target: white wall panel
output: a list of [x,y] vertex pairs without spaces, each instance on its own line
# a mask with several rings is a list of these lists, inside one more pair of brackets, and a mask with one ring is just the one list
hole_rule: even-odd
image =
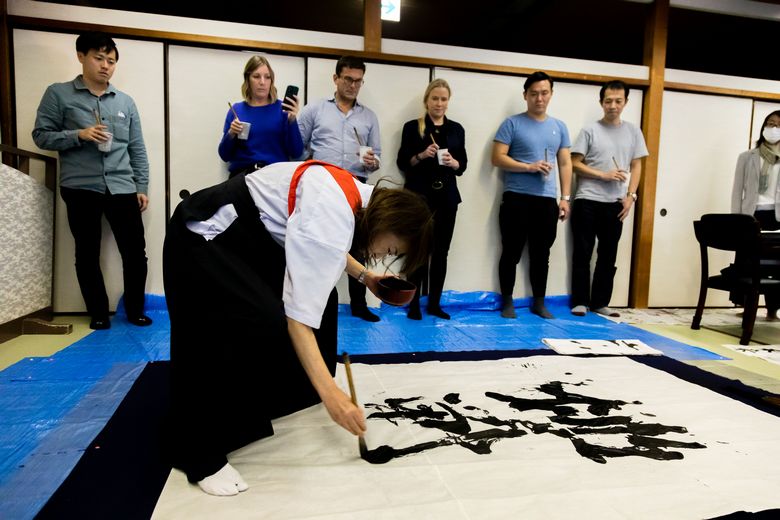
[[[163,294],[161,261],[163,240],[166,221],[165,208],[164,154],[163,47],[161,43],[116,39],[120,58],[112,82],[116,87],[130,95],[135,101],[141,116],[143,132],[150,163],[149,207],[143,214],[146,235],[149,272],[147,280],[147,293]],[[47,86],[51,83],[69,81],[82,72],[76,56],[75,45],[76,35],[23,30],[13,30],[18,143],[21,148],[37,150],[31,136],[38,105]],[[68,228],[64,202],[57,196],[55,242],[56,260],[55,269],[54,312],[79,312],[85,309],[75,276],[73,239]],[[123,291],[121,260],[108,224],[104,221],[101,264],[112,311]],[[40,151],[49,155],[56,156],[54,152]]]
[[[222,136],[224,120],[229,109],[228,102],[235,103],[242,100],[241,91],[244,67],[249,58],[257,53],[173,46],[169,50],[170,113],[171,203],[172,210],[180,200],[179,192],[183,189],[193,192],[214,185],[227,179],[227,164],[219,157],[217,149]],[[262,53],[268,60],[275,73],[275,84],[281,96],[289,83],[300,86],[299,97],[303,98],[304,74],[304,58]]]
[[[660,145],[650,281],[649,302],[650,307],[695,306],[698,297],[700,266],[698,243],[695,239],[692,222],[705,213],[730,213],[730,199],[737,156],[748,147],[753,102],[746,99],[674,92],[666,91],[664,95],[662,114],[662,129]],[[733,254],[717,252],[711,255],[710,274],[715,274],[733,259]],[[710,290],[706,305],[729,305],[727,292]]]

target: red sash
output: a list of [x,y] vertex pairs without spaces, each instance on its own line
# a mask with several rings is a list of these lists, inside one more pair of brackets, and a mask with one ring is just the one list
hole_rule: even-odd
[[288,197],[288,214],[292,214],[295,207],[296,197],[296,189],[302,175],[310,166],[315,165],[323,166],[332,176],[340,186],[354,214],[362,205],[362,199],[359,191],[354,181],[354,177],[346,170],[331,164],[322,161],[314,160],[307,160],[297,167],[292,177]]

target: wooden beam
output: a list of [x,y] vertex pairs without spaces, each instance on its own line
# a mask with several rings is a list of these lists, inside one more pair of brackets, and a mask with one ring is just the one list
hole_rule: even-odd
[[381,0],[364,0],[364,50],[368,52],[381,52],[381,34],[382,30],[381,21]]
[[666,54],[668,32],[669,0],[656,0],[646,26],[644,56],[644,64],[649,67],[649,84],[643,99],[642,127],[648,149],[649,155],[643,162],[643,171],[639,189],[640,198],[636,206],[633,240],[632,261],[629,296],[629,307],[644,308],[648,307],[655,204],[658,168]]
[[[371,61],[384,63],[447,68],[457,70],[528,76],[539,68],[531,68],[423,57],[389,54],[385,53],[299,45],[262,41],[200,35],[196,34],[149,30],[43,19],[11,16],[10,21],[13,27],[36,30],[77,33],[86,30],[99,30],[117,37],[126,37],[175,44],[216,48],[281,52],[294,55],[338,58],[346,54],[355,55]],[[611,76],[544,69],[550,76],[559,81],[599,85],[611,79],[622,79],[628,86],[644,89],[650,84],[648,80],[635,78]]]
[[780,93],[770,92],[751,91],[747,90],[721,87],[704,86],[692,84],[665,81],[665,90],[716,95],[734,97],[747,98],[759,101],[766,101],[775,102],[780,101]]

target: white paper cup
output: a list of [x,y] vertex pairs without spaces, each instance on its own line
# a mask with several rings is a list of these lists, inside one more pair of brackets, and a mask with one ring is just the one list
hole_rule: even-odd
[[443,154],[447,153],[449,149],[445,148],[441,148],[437,149],[437,157],[438,163],[439,165],[443,165]]
[[238,134],[238,138],[242,140],[246,140],[248,139],[251,126],[251,123],[247,122],[241,122],[242,128],[241,132]]
[[360,160],[361,163],[365,165],[365,158],[367,153],[372,151],[372,147],[370,146],[360,146],[359,154]]
[[112,147],[113,138],[113,134],[109,132],[104,132],[108,137],[106,141],[100,142],[97,143],[98,150],[102,152],[110,152]]

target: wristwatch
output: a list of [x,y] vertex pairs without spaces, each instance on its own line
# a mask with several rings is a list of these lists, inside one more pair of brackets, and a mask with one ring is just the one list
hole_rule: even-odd
[[359,275],[357,279],[358,282],[364,285],[366,284],[365,277],[366,279],[366,274],[368,271],[368,267],[364,267],[364,268]]
[[562,195],[561,198],[562,201],[567,201],[567,202],[571,200],[571,196],[569,195]]
[[634,201],[636,201],[638,197],[637,193],[635,192],[627,192],[627,196],[628,196],[632,197]]

